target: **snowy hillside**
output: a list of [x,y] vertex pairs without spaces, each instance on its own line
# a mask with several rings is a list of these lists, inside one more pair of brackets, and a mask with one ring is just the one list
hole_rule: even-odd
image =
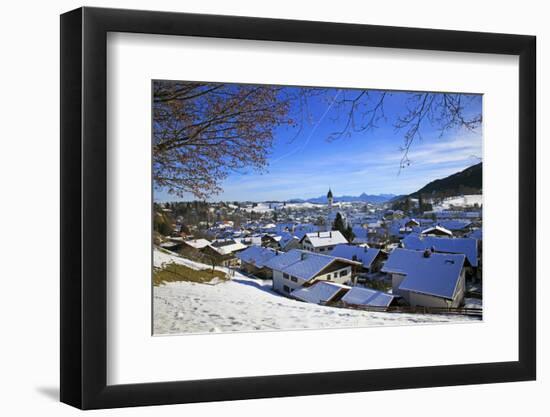
[[[271,290],[271,281],[249,278],[239,273],[222,268],[216,268],[229,272],[233,280],[215,285],[201,284],[189,282],[174,282],[154,287],[154,334],[202,333],[230,331],[309,329],[376,326],[385,325],[408,325],[418,323],[434,323],[468,321],[478,319],[462,316],[426,315],[367,312],[321,306],[292,300],[279,295]],[[155,266],[172,261],[196,268],[207,267],[171,254],[154,251]]]
[[451,197],[443,200],[441,203],[433,207],[434,211],[448,210],[453,206],[468,207],[472,207],[476,204],[481,207],[483,203],[483,199],[481,194],[473,194],[471,195],[467,195]]

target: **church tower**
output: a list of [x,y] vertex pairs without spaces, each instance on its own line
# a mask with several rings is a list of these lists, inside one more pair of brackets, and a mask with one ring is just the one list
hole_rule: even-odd
[[332,209],[333,199],[333,195],[331,190],[330,187],[327,196],[328,203],[328,207],[329,213]]

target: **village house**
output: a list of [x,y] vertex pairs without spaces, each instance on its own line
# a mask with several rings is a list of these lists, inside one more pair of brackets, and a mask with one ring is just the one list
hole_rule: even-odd
[[341,244],[334,247],[334,248],[329,254],[331,256],[343,258],[361,263],[356,272],[367,272],[367,273],[379,271],[381,263],[384,258],[383,253],[380,249],[370,248],[366,245],[362,246],[356,246],[348,244]]
[[272,278],[272,270],[266,267],[265,264],[268,260],[277,255],[276,251],[270,248],[266,248],[259,246],[251,246],[236,255],[236,257],[241,261],[240,269],[245,272],[253,275],[259,278],[269,279]]
[[465,273],[464,264],[466,257],[462,254],[450,254],[434,253],[430,250],[420,251],[397,248],[391,253],[381,271],[392,275],[392,295],[401,296],[410,306],[439,307],[459,307],[463,302],[465,290]]
[[453,239],[431,236],[419,237],[421,236],[410,235],[403,239],[402,244],[404,248],[423,251],[430,248],[433,252],[441,253],[464,254],[466,257],[466,261],[465,266],[472,270],[478,267],[478,255],[477,240],[470,238],[451,238]]
[[165,241],[160,243],[159,246],[164,249],[174,252],[178,252],[181,249],[182,245],[182,241],[172,240],[173,239],[169,239]]
[[292,249],[297,249],[301,248],[300,239],[288,232],[283,232],[278,235],[272,234],[266,234],[262,236],[261,241],[261,246],[284,251],[286,252]]
[[300,242],[301,245],[304,250],[319,253],[331,251],[336,245],[341,244],[347,244],[348,242],[344,236],[342,235],[340,231],[328,231],[324,232],[308,233],[303,236]]
[[285,233],[281,235],[283,236],[279,242],[280,247],[282,251],[287,252],[293,249],[297,249],[301,248],[300,241],[300,239],[296,236],[289,233]]
[[468,220],[447,220],[439,222],[440,226],[452,232],[454,236],[463,236],[470,232],[472,226],[472,222]]
[[179,251],[181,255],[190,259],[198,259],[201,255],[201,250],[212,243],[206,239],[193,239],[191,240],[187,240],[183,241]]
[[210,245],[206,246],[201,250],[203,258],[214,265],[229,267],[238,266],[239,261],[235,255],[239,252],[245,250],[247,246],[232,239],[225,240],[218,240],[211,243]]
[[453,236],[453,232],[439,225],[435,225],[435,226],[430,227],[421,231],[420,235],[430,236],[451,237]]
[[339,283],[346,283],[352,279],[352,267],[356,266],[360,266],[360,263],[344,259],[301,250],[294,249],[285,253],[279,253],[267,261],[264,265],[273,271],[273,289],[285,295],[289,294],[294,290],[303,286],[308,286],[317,281],[329,281]]
[[369,242],[369,229],[361,226],[354,226],[352,229],[354,236],[353,242],[352,243],[357,245],[362,244],[368,244]]
[[261,246],[269,248],[271,248],[279,250],[281,249],[280,242],[282,238],[282,236],[273,234],[269,233],[271,234],[264,234],[261,238]]
[[402,225],[398,228],[399,232],[399,235],[402,236],[407,235],[414,232],[419,231],[420,223],[420,222],[415,219],[404,219],[398,223]]

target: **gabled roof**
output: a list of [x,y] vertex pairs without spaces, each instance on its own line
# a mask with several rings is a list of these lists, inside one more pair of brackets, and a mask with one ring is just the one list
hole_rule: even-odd
[[252,264],[258,268],[263,268],[265,263],[270,259],[276,255],[275,251],[271,249],[258,246],[250,246],[250,247],[241,252],[235,256],[243,262]]
[[303,238],[302,236],[302,241],[307,237],[313,247],[319,247],[330,246],[339,244],[348,243],[346,239],[341,233],[340,231],[329,231],[327,232],[321,232],[307,233]]
[[420,237],[416,235],[410,235],[401,240],[406,249],[419,250],[424,250],[432,248],[437,252],[461,254],[464,254],[471,266],[476,267],[478,266],[477,246],[477,241],[472,238],[443,238],[431,236]]
[[218,240],[213,242],[208,246],[218,253],[222,255],[227,255],[234,252],[242,250],[247,248],[247,246],[243,244],[232,239],[227,240]]
[[281,239],[279,243],[279,246],[280,244],[281,248],[285,248],[290,242],[294,240],[298,242],[300,239],[296,236],[293,235],[289,233],[284,233],[281,235]]
[[441,226],[438,225],[422,230],[421,234],[444,234],[449,236],[453,235],[451,231]]
[[280,253],[268,260],[265,264],[266,267],[283,272],[301,279],[307,281],[312,279],[328,266],[334,262],[338,261],[353,265],[358,265],[359,263],[340,258],[310,252],[296,249],[293,249],[285,253]]
[[465,261],[465,255],[459,254],[453,254],[429,253],[428,257],[424,251],[420,251],[397,248],[391,252],[387,261],[382,269],[383,272],[403,274],[405,276],[398,289],[409,291],[450,299],[452,299]]
[[478,240],[482,240],[482,229],[474,229],[470,234],[469,232],[468,237]]
[[317,304],[330,301],[341,291],[344,289],[349,289],[350,287],[335,283],[332,283],[324,281],[319,281],[309,287],[304,287],[296,289],[291,293],[293,297],[306,302]]
[[420,226],[420,222],[417,220],[413,218],[409,218],[411,219],[407,219],[404,223],[404,225],[408,225],[408,227],[413,227],[410,225]]
[[462,230],[470,226],[471,222],[470,221],[458,220],[446,220],[439,222],[439,225],[451,231],[457,231]]
[[377,307],[388,307],[394,299],[394,296],[383,292],[371,289],[359,287],[352,287],[342,298],[341,300],[349,304],[370,306]]
[[273,234],[265,234],[262,236],[262,240],[266,239],[266,240],[268,239],[273,241],[278,242],[282,239],[282,236]]
[[188,240],[184,241],[185,244],[190,246],[196,249],[201,249],[209,245],[210,245],[211,242],[205,239],[195,239],[193,240]]
[[356,243],[365,243],[369,241],[368,234],[368,229],[364,228],[360,226],[353,226],[352,230],[355,236],[353,242]]
[[376,257],[380,252],[380,250],[372,248],[349,245],[350,244],[341,244],[334,247],[330,254],[332,256],[343,258],[355,261],[361,262],[364,268],[370,268],[372,263]]

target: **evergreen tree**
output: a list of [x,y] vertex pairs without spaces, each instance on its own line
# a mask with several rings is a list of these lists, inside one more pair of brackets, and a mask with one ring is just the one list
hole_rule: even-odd
[[355,235],[352,229],[351,225],[348,225],[345,231],[345,233],[343,233],[344,237],[349,241],[347,242],[351,242],[354,240],[355,236]]
[[338,212],[336,215],[334,222],[332,226],[332,230],[336,230],[341,232],[343,235],[345,231],[345,225],[342,217],[340,213]]

